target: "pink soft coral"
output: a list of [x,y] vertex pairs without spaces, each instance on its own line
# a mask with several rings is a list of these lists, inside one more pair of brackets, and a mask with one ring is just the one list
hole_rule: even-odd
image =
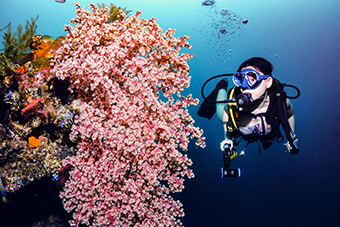
[[193,171],[188,168],[193,162],[179,151],[179,146],[183,151],[187,150],[189,138],[197,137],[197,145],[204,146],[202,131],[193,126],[194,121],[186,108],[199,102],[190,95],[184,97],[180,94],[190,82],[188,61],[193,55],[178,53],[184,47],[190,48],[186,36],[179,39],[173,37],[175,30],[169,29],[163,33],[155,18],[139,20],[140,10],[134,16],[109,24],[105,23],[108,16],[104,10],[99,10],[90,2],[91,12],[76,4],[76,17],[70,21],[76,26],[65,26],[69,32],[62,45],[55,54],[53,72],[57,78],[71,82],[70,88],[83,103],[83,113],[78,116],[72,129],[71,139],[80,138],[77,156],[64,160],[63,165],[71,164],[74,168],[70,173],[70,180],[66,182],[64,190],[60,195],[67,211],[74,211],[72,225],[85,224],[95,226],[166,226],[182,225],[177,218],[184,215],[181,203],[170,196],[169,192],[180,192],[183,188],[184,177],[194,177]]

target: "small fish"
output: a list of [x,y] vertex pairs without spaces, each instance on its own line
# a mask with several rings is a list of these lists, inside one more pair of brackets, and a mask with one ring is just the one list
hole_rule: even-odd
[[6,203],[8,202],[6,192],[3,186],[2,181],[0,176],[0,189],[2,196],[2,200],[5,204]]
[[202,2],[202,6],[211,6],[215,4],[215,0],[204,0],[206,1]]
[[21,113],[24,114],[27,110],[31,109],[37,104],[42,101],[43,101],[44,98],[42,97],[37,99],[36,99],[32,101],[25,107],[21,110]]
[[243,24],[247,24],[248,22],[248,20],[243,20],[242,22]]
[[52,36],[46,35],[44,35],[42,36],[44,41],[52,41],[53,42]]
[[55,2],[61,3],[65,3],[67,1],[65,0],[55,0]]

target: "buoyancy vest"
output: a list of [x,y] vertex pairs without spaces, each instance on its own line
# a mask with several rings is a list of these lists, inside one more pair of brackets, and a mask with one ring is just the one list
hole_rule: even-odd
[[[245,140],[251,143],[256,141],[260,141],[264,149],[268,149],[274,141],[281,142],[283,141],[283,137],[280,131],[280,125],[282,125],[288,140],[291,141],[290,134],[292,131],[288,121],[292,114],[288,115],[286,110],[287,106],[287,96],[283,89],[281,83],[276,79],[274,79],[273,84],[267,91],[267,95],[269,96],[269,105],[267,111],[264,113],[256,114],[248,113],[243,111],[239,111],[235,104],[231,103],[228,104],[228,110],[229,120],[227,124],[227,133],[229,138],[236,138],[241,137]],[[261,118],[262,125],[264,125],[264,118],[266,123],[271,126],[271,132],[267,134],[264,133],[260,134],[243,135],[239,130],[239,118],[240,114],[246,114],[250,115],[254,118],[259,117]],[[241,93],[240,88],[235,86],[228,91],[228,96],[230,100],[234,98]]]

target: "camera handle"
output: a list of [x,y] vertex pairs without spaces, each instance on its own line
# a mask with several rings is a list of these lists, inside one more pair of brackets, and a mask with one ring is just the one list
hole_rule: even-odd
[[222,178],[229,177],[233,177],[233,178],[242,176],[241,175],[241,171],[238,167],[238,169],[230,169],[230,166],[231,160],[237,156],[237,151],[236,153],[235,149],[231,149],[231,145],[229,144],[225,144],[224,147],[223,156],[224,168],[221,168],[221,174]]
[[229,169],[230,167],[231,158],[229,157],[231,157],[233,153],[232,149],[230,149],[231,145],[229,144],[225,144],[224,147],[223,155],[223,159],[222,159],[224,163],[224,167],[225,169]]

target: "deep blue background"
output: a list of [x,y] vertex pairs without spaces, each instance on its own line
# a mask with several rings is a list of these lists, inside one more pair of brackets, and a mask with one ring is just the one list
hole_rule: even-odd
[[[249,145],[246,157],[237,157],[231,166],[242,168],[242,177],[237,179],[221,179],[219,171],[223,164],[219,144],[223,139],[222,126],[215,116],[211,121],[196,116],[197,107],[191,107],[190,111],[198,126],[204,130],[207,145],[205,149],[198,148],[191,142],[188,154],[194,162],[193,168],[196,178],[185,181],[186,190],[173,196],[183,202],[186,215],[182,220],[186,227],[205,226],[303,226],[310,227],[339,226],[340,220],[339,141],[340,137],[339,94],[340,33],[339,20],[340,1],[228,1],[216,0],[216,4],[212,7],[201,6],[201,1],[193,0],[158,1],[146,0],[116,0],[114,4],[133,10],[142,9],[144,18],[156,17],[161,27],[177,29],[176,36],[190,35],[191,50],[182,50],[196,55],[189,63],[192,77],[191,86],[183,93],[191,93],[201,100],[200,89],[204,81],[213,75],[234,72],[242,61],[253,56],[263,57],[272,62],[275,68],[273,76],[284,82],[298,86],[302,93],[300,98],[292,101],[296,116],[296,132],[300,139],[300,153],[295,156],[284,153],[283,144],[275,144],[259,156],[257,152],[257,145]],[[18,23],[24,24],[26,19],[39,15],[37,33],[51,35],[56,37],[64,34],[63,27],[74,15],[74,7],[71,1],[61,4],[46,0],[28,1],[0,0],[0,28],[4,27],[11,19],[14,29]],[[49,212],[62,213],[58,207],[57,192],[46,180],[33,186],[21,189],[15,194],[8,194],[12,204],[1,204],[0,224],[15,223],[19,217],[29,216],[27,223],[38,220],[38,215],[34,211],[39,198],[46,198],[45,202],[52,201],[45,207],[55,207]],[[222,9],[228,9],[241,18],[249,20],[248,24],[238,28],[237,22],[230,23],[234,27],[234,33],[220,34],[220,22],[224,20],[219,13]],[[52,195],[45,195],[41,192],[37,193],[33,190],[50,191]],[[18,204],[29,207],[24,214]],[[89,1],[80,1],[86,8]],[[214,87],[213,83],[207,87],[207,92]],[[39,218],[50,211],[46,208]]]

